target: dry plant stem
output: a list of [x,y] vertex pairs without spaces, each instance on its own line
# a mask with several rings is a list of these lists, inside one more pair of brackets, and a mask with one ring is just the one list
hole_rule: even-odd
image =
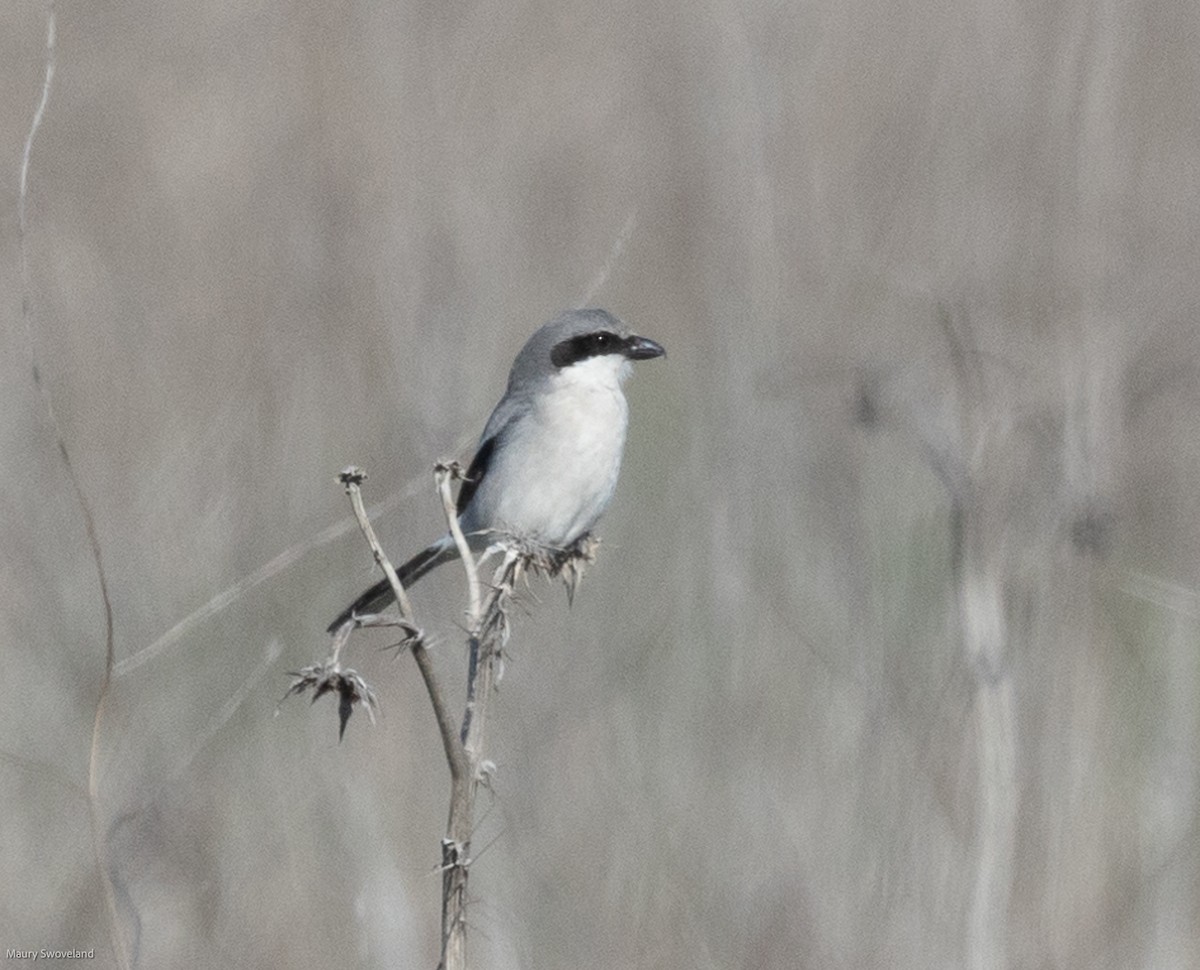
[[[435,478],[449,527],[466,570],[469,592],[467,701],[461,727],[457,727],[449,715],[432,663],[421,637],[413,637],[410,647],[426,684],[442,738],[451,776],[451,795],[446,834],[442,841],[442,940],[439,970],[466,970],[467,888],[475,802],[483,755],[487,705],[495,683],[496,664],[507,630],[503,609],[518,569],[518,552],[510,551],[497,569],[487,595],[483,597],[477,562],[459,524],[450,484],[462,474],[458,465],[441,463],[435,469]],[[366,474],[352,466],[339,475],[350,498],[355,517],[381,569],[388,578],[405,623],[414,630],[412,607],[395,571],[378,542],[365,511],[360,486]],[[350,621],[335,634],[333,657],[335,664],[353,629],[384,618],[373,617]]]
[[[424,681],[433,709],[451,774],[452,780],[464,776],[469,770],[468,763],[427,650],[422,639],[418,637],[411,643],[411,651]],[[361,483],[365,476],[360,470],[351,468],[344,471],[340,477],[350,498],[356,520],[376,559],[389,581],[403,617],[410,624],[415,623],[410,601],[393,567],[380,545],[368,518],[361,495]],[[334,651],[339,653],[344,641],[338,641]]]
[[[451,719],[430,658],[419,637],[412,646],[412,651],[427,688],[434,710],[451,775],[451,795],[446,837],[442,841],[442,873],[441,956],[438,970],[466,970],[466,926],[468,858],[473,819],[478,755],[471,757],[465,745],[467,716],[461,733]],[[450,529],[455,538],[467,570],[471,604],[471,664],[468,676],[468,698],[473,696],[478,645],[479,609],[479,584],[476,565],[458,523],[449,484],[460,474],[458,466],[438,464],[435,475]],[[388,578],[404,619],[412,624],[413,614],[408,597],[374,533],[362,502],[360,484],[365,476],[360,470],[352,468],[342,472],[341,479],[350,498],[357,521],[378,563]]]
[[361,483],[365,478],[365,473],[351,467],[343,471],[340,477],[350,498],[356,520],[371,549],[376,562],[383,570],[391,585],[402,615],[409,622],[413,622],[413,611],[407,595],[392,565],[385,554],[374,532],[367,515],[361,492]]
[[511,569],[516,559],[516,553],[509,553],[494,573],[492,589],[481,605],[480,610],[472,619],[469,640],[469,672],[467,688],[467,702],[461,734],[462,741],[473,770],[477,770],[483,759],[484,734],[488,701],[494,688],[498,641],[504,636],[499,626],[502,597],[509,591],[511,583]]
[[[505,636],[504,597],[511,591],[517,554],[511,551],[495,573],[491,590],[470,620],[467,701],[461,736],[470,770],[470,775],[454,787],[447,836],[443,841],[443,960],[440,970],[466,970],[466,924],[467,890],[475,800],[482,771],[488,704],[494,688],[499,649]],[[463,557],[469,571],[478,569],[468,553]]]
[[469,615],[473,622],[479,617],[480,599],[480,587],[477,564],[474,560],[458,519],[457,509],[450,490],[452,480],[461,476],[461,470],[456,463],[439,463],[435,470],[435,478],[450,531],[461,557],[467,576],[469,599]]
[[451,491],[451,481],[462,473],[456,464],[439,464],[435,474],[449,528],[455,541],[466,572],[469,592],[467,697],[460,737],[468,768],[467,775],[453,779],[447,834],[442,843],[443,901],[441,970],[466,970],[466,920],[470,841],[474,822],[474,807],[484,743],[485,714],[493,687],[497,640],[502,636],[502,624],[494,617],[504,592],[502,576],[511,559],[497,571],[496,580],[486,599],[482,598],[477,562],[460,527]]
[[54,433],[66,476],[82,515],[90,554],[95,564],[105,626],[105,664],[95,709],[88,767],[87,804],[97,871],[104,892],[111,946],[118,966],[128,968],[131,960],[125,936],[121,930],[114,887],[107,863],[99,809],[99,750],[100,734],[111,686],[115,659],[113,614],[99,542],[90,505],[74,467],[63,433],[57,418],[50,389],[42,378],[34,332],[29,257],[27,208],[29,175],[34,142],[49,103],[57,63],[56,20],[54,2],[47,3],[44,72],[41,94],[24,143],[19,174],[18,223],[22,293],[22,316],[26,330],[32,378],[40,394]]
[[442,902],[442,948],[439,970],[466,970],[466,920],[469,846],[473,825],[477,754],[466,747],[467,728],[475,688],[479,594],[478,570],[473,556],[460,527],[451,491],[451,481],[460,474],[457,465],[439,464],[435,471],[435,478],[450,531],[456,543],[467,574],[470,606],[469,627],[469,664],[467,686],[468,705],[459,739],[467,769],[466,774],[452,775],[452,788],[446,835],[442,842],[443,897]]

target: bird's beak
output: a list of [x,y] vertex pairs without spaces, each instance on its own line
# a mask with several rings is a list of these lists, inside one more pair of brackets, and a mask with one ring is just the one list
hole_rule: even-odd
[[666,356],[666,350],[662,345],[651,339],[635,335],[626,338],[624,352],[625,356],[632,360],[643,360]]

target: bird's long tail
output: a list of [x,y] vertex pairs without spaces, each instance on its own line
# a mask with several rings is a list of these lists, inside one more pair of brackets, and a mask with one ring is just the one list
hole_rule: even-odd
[[[448,537],[430,546],[397,568],[397,574],[402,586],[407,589],[428,572],[444,563],[458,558],[459,552],[454,542]],[[355,616],[362,616],[378,613],[395,600],[390,583],[385,577],[364,592],[336,617],[326,630],[332,635],[348,620]]]

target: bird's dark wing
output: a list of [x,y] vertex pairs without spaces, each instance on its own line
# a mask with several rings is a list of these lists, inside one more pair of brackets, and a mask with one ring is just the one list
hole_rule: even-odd
[[482,442],[477,450],[467,471],[456,500],[456,511],[460,516],[470,502],[483,478],[487,472],[495,447],[497,436],[493,435]]

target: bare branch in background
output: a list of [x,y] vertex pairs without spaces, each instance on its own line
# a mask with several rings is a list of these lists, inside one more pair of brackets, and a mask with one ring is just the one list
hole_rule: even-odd
[[100,733],[111,684],[115,658],[113,610],[92,508],[74,466],[64,433],[58,419],[49,385],[43,380],[34,328],[32,288],[29,258],[28,188],[33,146],[48,107],[57,65],[57,25],[54,3],[47,4],[44,72],[41,93],[23,147],[19,178],[18,205],[18,225],[22,294],[21,314],[25,325],[31,376],[41,396],[44,408],[55,437],[64,472],[82,516],[90,555],[94,563],[104,619],[105,663],[97,695],[88,765],[87,802],[97,871],[104,890],[111,945],[118,965],[125,969],[131,965],[130,947],[121,928],[114,886],[106,853],[99,808],[99,763]]
[[979,798],[976,813],[978,847],[966,933],[967,964],[974,970],[1000,970],[1007,965],[1008,915],[1015,846],[1017,798],[1015,788],[1017,749],[1015,726],[1016,688],[1010,671],[1003,547],[1003,536],[989,536],[978,492],[978,467],[989,448],[998,447],[993,431],[997,403],[991,399],[989,377],[968,312],[962,306],[952,312],[940,305],[936,314],[947,343],[955,380],[959,453],[952,461],[958,474],[939,473],[943,481],[962,483],[960,488],[949,487],[951,559],[960,648],[974,680],[975,751]]
[[638,208],[634,207],[629,213],[612,245],[605,261],[591,280],[579,305],[580,308],[590,306],[596,295],[607,282],[620,259],[627,243],[637,225]]
[[944,398],[933,406],[949,409],[948,435],[929,431],[941,422],[910,415],[902,424],[912,433],[921,458],[945,488],[949,504],[949,560],[959,652],[972,681],[973,738],[978,797],[975,810],[976,847],[964,936],[965,964],[973,970],[1000,970],[1007,965],[1011,885],[1015,851],[1017,794],[1016,686],[1011,672],[1006,535],[992,526],[987,516],[993,483],[982,471],[1004,445],[1004,429],[1012,426],[998,390],[998,366],[984,355],[967,308],[936,305],[935,318],[947,347],[952,378]]

